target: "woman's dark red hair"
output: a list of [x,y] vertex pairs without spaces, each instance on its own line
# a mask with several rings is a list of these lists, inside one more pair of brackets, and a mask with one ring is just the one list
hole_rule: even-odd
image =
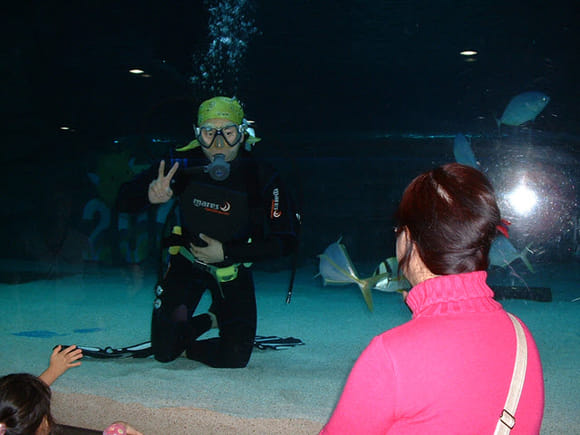
[[400,261],[400,268],[404,272],[409,260],[411,250],[416,249],[423,262],[431,272],[437,275],[448,275],[487,269],[489,264],[488,256],[491,244],[497,233],[497,228],[501,218],[492,185],[482,173],[474,168],[456,163],[451,163],[434,169],[415,178],[405,190],[395,217],[398,223],[397,232],[408,229],[412,242],[408,246]]

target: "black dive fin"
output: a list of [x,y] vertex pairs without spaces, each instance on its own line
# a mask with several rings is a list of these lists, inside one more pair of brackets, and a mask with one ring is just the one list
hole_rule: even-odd
[[276,336],[256,336],[254,346],[262,350],[270,349],[277,350],[285,349],[296,346],[305,344],[302,340],[292,337],[288,337],[284,338]]
[[[121,348],[117,348],[107,347],[103,348],[80,345],[76,346],[83,351],[83,356],[92,358],[101,359],[141,358],[146,358],[154,354],[149,340],[132,346]],[[254,346],[261,350],[271,349],[276,350],[286,349],[292,347],[305,344],[302,340],[292,337],[264,336],[256,336]],[[65,349],[69,345],[60,345]]]
[[[131,358],[145,358],[153,354],[151,342],[147,341],[139,344],[123,348],[115,348],[109,347],[103,348],[79,345],[76,347],[82,350],[84,357],[88,357],[100,359]],[[69,346],[66,345],[61,345],[65,348]]]

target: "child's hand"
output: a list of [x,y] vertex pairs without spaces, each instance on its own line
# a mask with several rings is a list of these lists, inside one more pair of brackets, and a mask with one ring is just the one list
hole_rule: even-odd
[[50,358],[50,363],[48,368],[38,377],[48,385],[50,385],[59,377],[70,368],[82,365],[79,359],[82,358],[82,350],[77,348],[75,345],[70,346],[63,350],[61,345],[59,345],[54,348]]
[[52,367],[60,372],[59,376],[65,372],[68,368],[75,367],[81,365],[81,361],[74,362],[82,358],[82,350],[76,347],[76,345],[72,345],[63,350],[61,345],[57,345],[53,350],[52,354],[50,358],[50,363],[49,368]]

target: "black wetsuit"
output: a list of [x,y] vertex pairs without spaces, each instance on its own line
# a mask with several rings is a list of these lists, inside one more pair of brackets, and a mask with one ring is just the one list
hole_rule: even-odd
[[[173,178],[172,189],[179,202],[180,219],[186,241],[203,246],[197,235],[203,233],[222,242],[225,260],[214,266],[223,267],[240,263],[248,263],[289,254],[294,249],[297,242],[294,213],[290,206],[288,194],[281,185],[279,176],[273,169],[254,160],[249,153],[243,152],[232,163],[229,177],[223,181],[215,181],[206,173],[191,174],[186,169],[209,163],[200,149],[179,154],[180,167]],[[166,273],[156,287],[156,296],[152,319],[151,341],[155,359],[164,362],[172,361],[185,350],[187,357],[214,367],[245,367],[250,359],[256,332],[257,314],[253,278],[249,268],[240,265],[237,278],[231,281],[218,283],[211,274],[198,268],[182,254],[171,255]],[[121,187],[118,200],[120,211],[135,212],[148,205],[147,193],[149,183],[157,177],[157,164]],[[196,340],[199,336],[211,328],[211,317],[207,314],[192,316],[205,290],[210,290],[212,297],[212,311],[217,317],[220,334],[218,339]],[[166,169],[170,168],[176,159],[166,159]]]

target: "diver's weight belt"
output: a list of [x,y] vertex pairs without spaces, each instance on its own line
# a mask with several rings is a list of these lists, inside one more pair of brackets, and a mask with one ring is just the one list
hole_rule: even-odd
[[223,267],[218,267],[202,262],[195,257],[187,248],[180,246],[179,249],[179,254],[183,255],[187,259],[196,267],[209,273],[215,278],[218,283],[228,282],[232,281],[236,279],[238,275],[238,270],[241,263],[236,263],[229,266]]
[[[218,283],[229,282],[235,280],[238,275],[238,271],[242,263],[236,263],[223,267],[217,267],[203,262],[196,258],[190,250],[189,251],[185,245],[186,241],[183,236],[182,229],[180,226],[173,226],[172,233],[166,240],[170,245],[169,250],[170,255],[176,255],[180,254],[190,261],[195,267],[212,275]],[[244,267],[250,267],[252,263],[243,263]]]

